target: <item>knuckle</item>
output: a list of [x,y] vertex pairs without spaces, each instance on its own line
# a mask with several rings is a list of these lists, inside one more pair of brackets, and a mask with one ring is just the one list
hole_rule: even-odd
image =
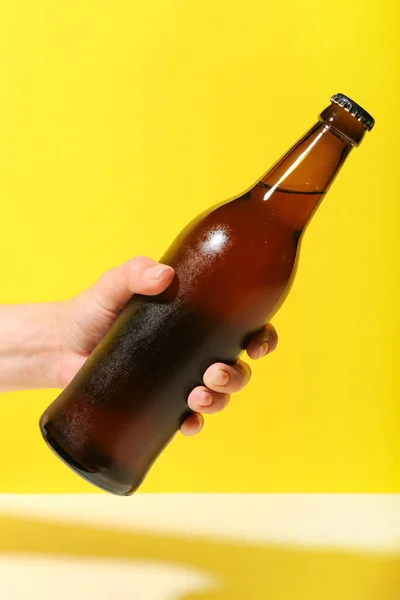
[[132,271],[137,271],[143,269],[148,266],[149,266],[149,264],[154,262],[148,257],[143,255],[139,255],[134,257],[130,260],[128,264]]

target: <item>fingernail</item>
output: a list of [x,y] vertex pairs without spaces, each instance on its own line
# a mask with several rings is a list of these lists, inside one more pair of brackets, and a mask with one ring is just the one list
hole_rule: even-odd
[[200,399],[199,405],[204,407],[209,406],[211,405],[212,401],[212,396],[210,393],[206,392],[202,392],[201,401]]
[[202,428],[204,421],[203,416],[199,414],[196,414],[198,425],[197,429],[195,433],[198,433]]
[[259,348],[257,352],[256,357],[258,359],[263,357],[267,354],[268,350],[268,343],[266,342],[264,342]]
[[221,386],[226,385],[230,379],[230,375],[228,371],[221,369],[219,369],[216,376],[215,384]]
[[166,265],[151,265],[153,266],[147,268],[145,272],[146,278],[156,280],[160,279],[163,274],[168,271],[172,268]]

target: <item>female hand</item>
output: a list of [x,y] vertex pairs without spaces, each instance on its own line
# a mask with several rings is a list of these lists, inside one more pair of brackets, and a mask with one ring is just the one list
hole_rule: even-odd
[[[108,271],[92,286],[71,300],[60,303],[59,307],[61,322],[60,332],[61,337],[59,357],[59,387],[65,387],[80,368],[97,345],[106,334],[116,318],[133,294],[156,295],[164,291],[173,280],[174,272],[172,268],[153,261],[146,257],[136,257],[126,263]],[[231,394],[240,390],[247,384],[251,376],[250,367],[240,359],[234,366],[220,363],[214,364],[207,369],[203,379],[204,385],[197,387],[189,394],[188,405],[195,412],[183,424],[181,430],[184,435],[192,435],[201,430],[203,423],[202,413],[209,414],[219,412],[228,405]],[[277,342],[277,334],[272,325],[268,324],[250,343],[247,349],[248,356],[253,359],[258,359],[275,349]]]

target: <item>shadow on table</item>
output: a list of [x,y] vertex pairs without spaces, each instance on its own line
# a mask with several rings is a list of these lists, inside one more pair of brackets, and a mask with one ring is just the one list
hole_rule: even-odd
[[195,568],[215,578],[215,588],[179,596],[179,600],[392,600],[400,600],[400,564],[397,556],[366,553],[320,550],[226,542],[221,540],[137,532],[126,532],[89,526],[73,525],[60,522],[9,517],[3,514],[0,518],[0,553],[36,556],[44,555],[78,559],[149,560],[171,565]]

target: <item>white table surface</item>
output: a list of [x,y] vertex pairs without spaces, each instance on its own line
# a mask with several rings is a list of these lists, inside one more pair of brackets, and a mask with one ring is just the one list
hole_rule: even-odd
[[293,598],[304,600],[400,600],[400,495],[158,494],[138,494],[126,499],[105,495],[0,495],[0,600],[33,599],[48,600],[103,600],[117,598],[140,600],[284,600]]

